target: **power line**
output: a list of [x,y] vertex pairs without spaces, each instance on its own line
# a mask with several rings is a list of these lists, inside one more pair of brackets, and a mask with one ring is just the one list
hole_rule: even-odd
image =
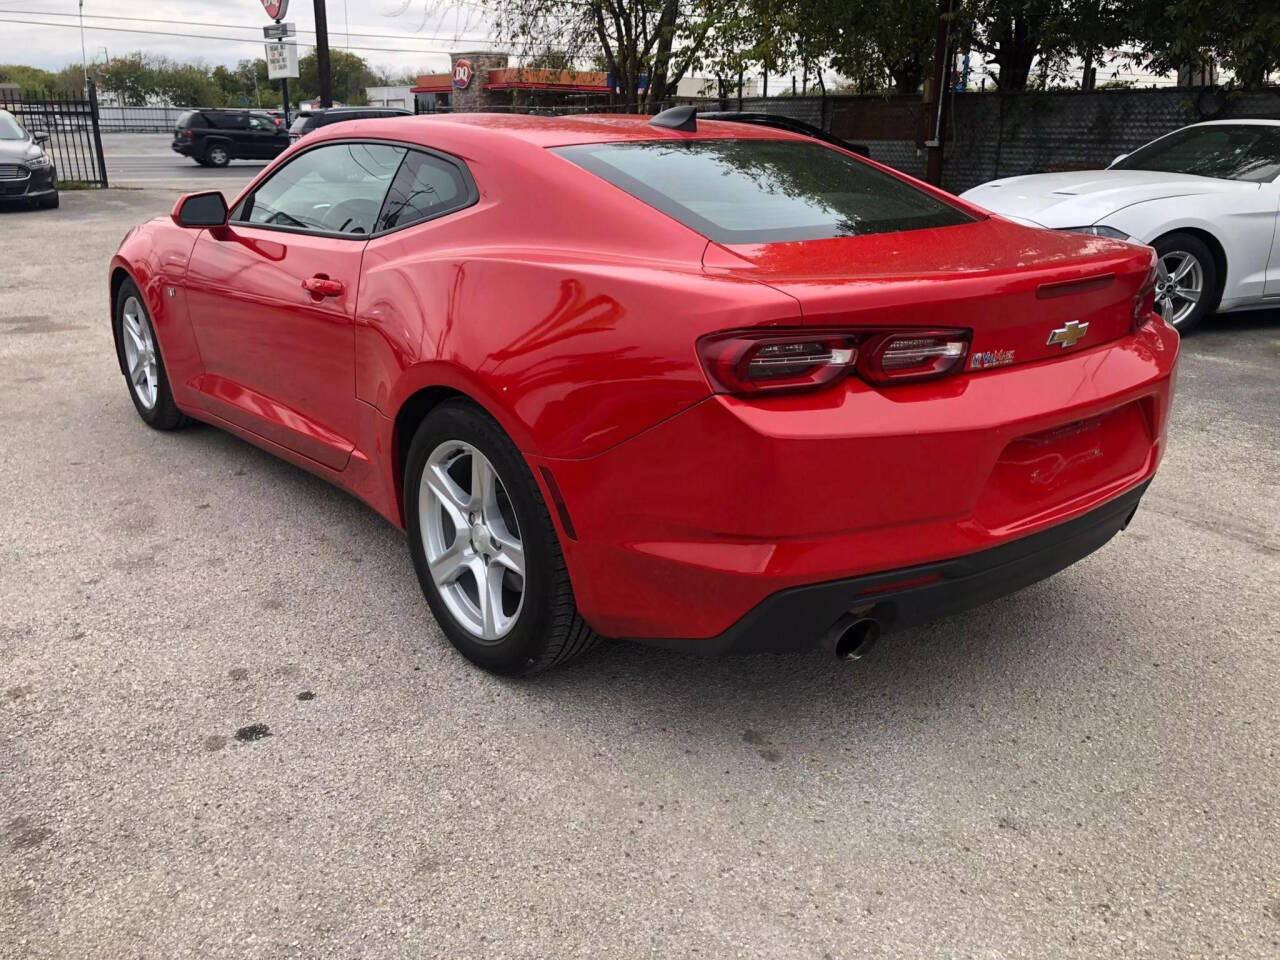
[[[84,29],[99,31],[219,41],[240,44],[251,44],[260,47],[264,41],[241,37],[217,36],[184,32],[165,31],[86,25]],[[436,54],[446,55],[456,52],[451,50],[428,48],[402,48],[361,46],[353,45],[349,49],[380,53]],[[58,27],[76,29],[76,23],[40,22],[7,18],[0,18],[0,22],[14,23],[25,26],[37,26]],[[459,44],[480,44],[491,45],[492,41],[460,38],[448,42]],[[165,21],[180,24],[180,21]],[[304,44],[308,46],[313,46],[312,42]],[[6,13],[15,11],[0,10]]]
[[[99,19],[117,22],[153,23],[226,29],[248,30],[260,33],[260,26],[216,22],[176,20],[168,18],[151,18],[110,15],[97,15],[85,13],[86,19]],[[370,39],[411,40],[419,39],[436,40],[450,42],[487,43],[487,40],[444,35],[359,33],[351,32],[349,36]],[[41,16],[76,17],[78,14],[15,9],[0,9],[5,14]],[[314,29],[299,27],[299,33],[315,33]],[[93,29],[113,29],[105,27],[87,27]]]

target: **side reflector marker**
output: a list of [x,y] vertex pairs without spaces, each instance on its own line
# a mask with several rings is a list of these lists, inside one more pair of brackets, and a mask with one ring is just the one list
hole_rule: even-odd
[[559,487],[551,471],[545,466],[540,466],[539,470],[550,495],[555,509],[559,517],[560,523],[566,534],[572,540],[577,541],[576,531],[574,527]]

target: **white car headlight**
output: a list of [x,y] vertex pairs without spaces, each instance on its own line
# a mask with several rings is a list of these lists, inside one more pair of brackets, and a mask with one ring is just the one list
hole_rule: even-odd
[[30,158],[25,161],[25,165],[31,169],[43,169],[52,165],[52,161],[47,154],[42,153],[33,158]]
[[1060,228],[1059,231],[1080,233],[1107,238],[1128,241],[1132,238],[1123,232],[1112,227],[1101,225],[1091,225]]

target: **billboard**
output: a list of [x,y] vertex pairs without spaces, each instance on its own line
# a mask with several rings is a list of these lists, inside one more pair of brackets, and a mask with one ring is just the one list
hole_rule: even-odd
[[294,78],[299,77],[297,43],[282,43],[264,43],[269,79]]

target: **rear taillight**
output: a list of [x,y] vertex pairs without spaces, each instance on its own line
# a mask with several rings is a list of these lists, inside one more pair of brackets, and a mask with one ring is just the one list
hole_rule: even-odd
[[1134,296],[1132,302],[1132,328],[1135,332],[1149,322],[1154,315],[1156,285],[1157,285],[1157,268],[1153,265],[1142,285]]
[[858,363],[858,373],[874,384],[931,378],[945,375],[963,367],[969,344],[968,331],[941,331],[901,332],[885,335],[869,343]]
[[963,368],[971,332],[964,330],[859,329],[855,330],[787,329],[733,331],[701,338],[697,348],[712,385],[717,392],[743,395],[814,389],[854,373],[870,383],[883,384],[936,378]]
[[194,139],[194,134],[191,129],[187,129],[182,133],[186,139]]

